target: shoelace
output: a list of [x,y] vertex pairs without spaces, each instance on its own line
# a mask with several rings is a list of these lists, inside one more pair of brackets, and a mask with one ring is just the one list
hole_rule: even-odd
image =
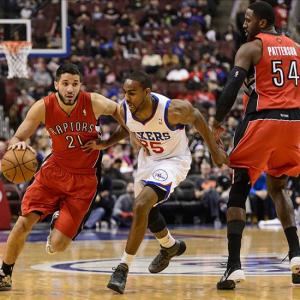
[[284,262],[289,255],[288,253],[286,256],[286,257],[283,258],[280,263],[281,264]]

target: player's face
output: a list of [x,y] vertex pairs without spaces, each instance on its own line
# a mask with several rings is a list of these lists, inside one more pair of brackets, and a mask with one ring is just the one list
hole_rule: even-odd
[[130,80],[132,79],[127,79],[124,84],[123,88],[124,88],[125,95],[124,99],[126,102],[129,109],[132,114],[133,115],[134,115],[142,109],[146,99],[149,98],[150,93],[150,89],[147,89],[143,90],[138,81]]
[[75,75],[67,73],[61,75],[59,82],[55,82],[55,87],[58,92],[60,100],[62,101],[64,105],[70,106],[74,105],[77,101],[81,85],[80,78],[80,76],[76,74],[76,75]]
[[247,38],[247,41],[249,41],[255,37],[255,36],[261,32],[259,25],[259,21],[258,18],[253,15],[253,10],[247,9],[245,15],[245,20],[243,25],[244,31],[245,29],[245,34]]

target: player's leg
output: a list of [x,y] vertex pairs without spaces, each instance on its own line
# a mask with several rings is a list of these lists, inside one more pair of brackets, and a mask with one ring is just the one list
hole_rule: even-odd
[[26,240],[27,235],[29,234],[35,224],[39,221],[40,217],[38,214],[32,212],[24,216],[20,216],[17,221],[12,230],[9,236],[6,244],[5,253],[2,265],[0,272],[0,291],[11,290],[11,280],[13,268],[16,261],[18,257],[22,250]]
[[133,219],[130,231],[124,253],[120,263],[112,275],[107,287],[123,295],[125,289],[128,271],[130,266],[133,261],[141,243],[142,243],[147,228],[148,222],[148,216],[150,211],[153,206],[157,202],[159,198],[156,191],[151,187],[153,186],[146,185],[141,191],[134,201],[133,210]]
[[293,283],[298,284],[300,283],[300,252],[299,241],[295,219],[294,214],[294,209],[292,201],[289,196],[285,189],[286,185],[286,175],[279,178],[276,178],[268,174],[267,177],[267,185],[268,191],[275,204],[276,212],[279,219],[280,220],[289,245],[289,255],[290,265],[292,272],[292,279]]
[[244,281],[245,277],[244,273],[241,269],[240,255],[242,235],[246,222],[246,212],[245,205],[251,186],[247,169],[236,169],[234,173],[234,182],[231,189],[227,206],[228,207],[227,214],[227,227],[228,249],[228,257],[227,268],[224,275],[218,283],[217,286],[218,289],[234,289],[236,284]]
[[[161,248],[159,253],[151,263],[148,268],[151,273],[157,273],[162,271],[168,267],[170,261],[173,257],[181,255],[185,252],[186,248],[184,241],[179,240],[175,240],[170,233],[166,226],[166,223],[163,217],[160,213],[158,207],[153,207],[149,214],[148,223],[148,227],[154,235],[160,244]],[[161,190],[162,192],[161,196],[164,198],[165,191]]]

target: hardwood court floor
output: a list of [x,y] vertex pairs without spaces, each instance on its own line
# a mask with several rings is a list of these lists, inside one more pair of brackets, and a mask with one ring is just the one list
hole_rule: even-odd
[[[292,285],[288,259],[281,263],[288,251],[285,237],[281,229],[276,230],[247,227],[244,233],[242,251],[243,265],[246,275],[246,282],[232,291],[219,291],[215,288],[217,282],[223,274],[225,269],[220,263],[226,262],[227,254],[227,248],[226,229],[216,230],[208,228],[190,226],[170,229],[174,236],[185,241],[187,245],[187,250],[184,255],[173,259],[168,268],[160,274],[149,274],[148,266],[152,259],[159,251],[158,243],[148,234],[143,242],[129,274],[125,294],[119,295],[106,288],[113,267],[117,266],[120,257],[122,256],[128,231],[120,230],[85,231],[80,234],[77,241],[73,242],[67,251],[49,257],[45,252],[45,241],[48,234],[48,228],[36,229],[28,237],[27,242],[15,266],[13,278],[13,290],[8,292],[0,292],[0,299],[26,300],[47,299],[125,299],[136,300],[169,299],[237,300],[278,299],[283,300],[300,299],[300,286]],[[4,248],[8,232],[0,230],[0,260],[3,259]]]

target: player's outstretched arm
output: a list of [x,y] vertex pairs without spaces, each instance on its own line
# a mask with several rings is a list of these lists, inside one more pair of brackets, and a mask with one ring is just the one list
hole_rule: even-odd
[[224,164],[229,164],[229,158],[226,152],[219,148],[206,121],[203,116],[198,109],[193,108],[193,107],[189,102],[175,99],[171,101],[169,108],[168,117],[169,124],[174,127],[178,124],[186,125],[192,123],[205,141],[210,151],[213,162],[216,166],[220,167]]
[[131,133],[125,123],[124,110],[115,102],[99,94],[91,93],[91,97],[93,109],[95,114],[96,118],[98,118],[102,115],[110,115],[115,118],[120,125],[116,131],[107,141],[103,141],[99,139],[89,141],[82,147],[84,151],[90,150],[90,152],[94,150],[100,150],[105,149],[113,145],[119,141],[129,136],[130,134],[130,139],[132,146],[138,148],[142,148],[148,155],[150,151],[143,145],[139,141],[132,132]]
[[26,116],[24,120],[20,125],[17,130],[15,134],[10,141],[8,149],[24,149],[28,148],[29,149],[34,153],[36,151],[25,142],[35,131],[41,123],[45,123],[45,105],[44,100],[39,100],[31,107]]

